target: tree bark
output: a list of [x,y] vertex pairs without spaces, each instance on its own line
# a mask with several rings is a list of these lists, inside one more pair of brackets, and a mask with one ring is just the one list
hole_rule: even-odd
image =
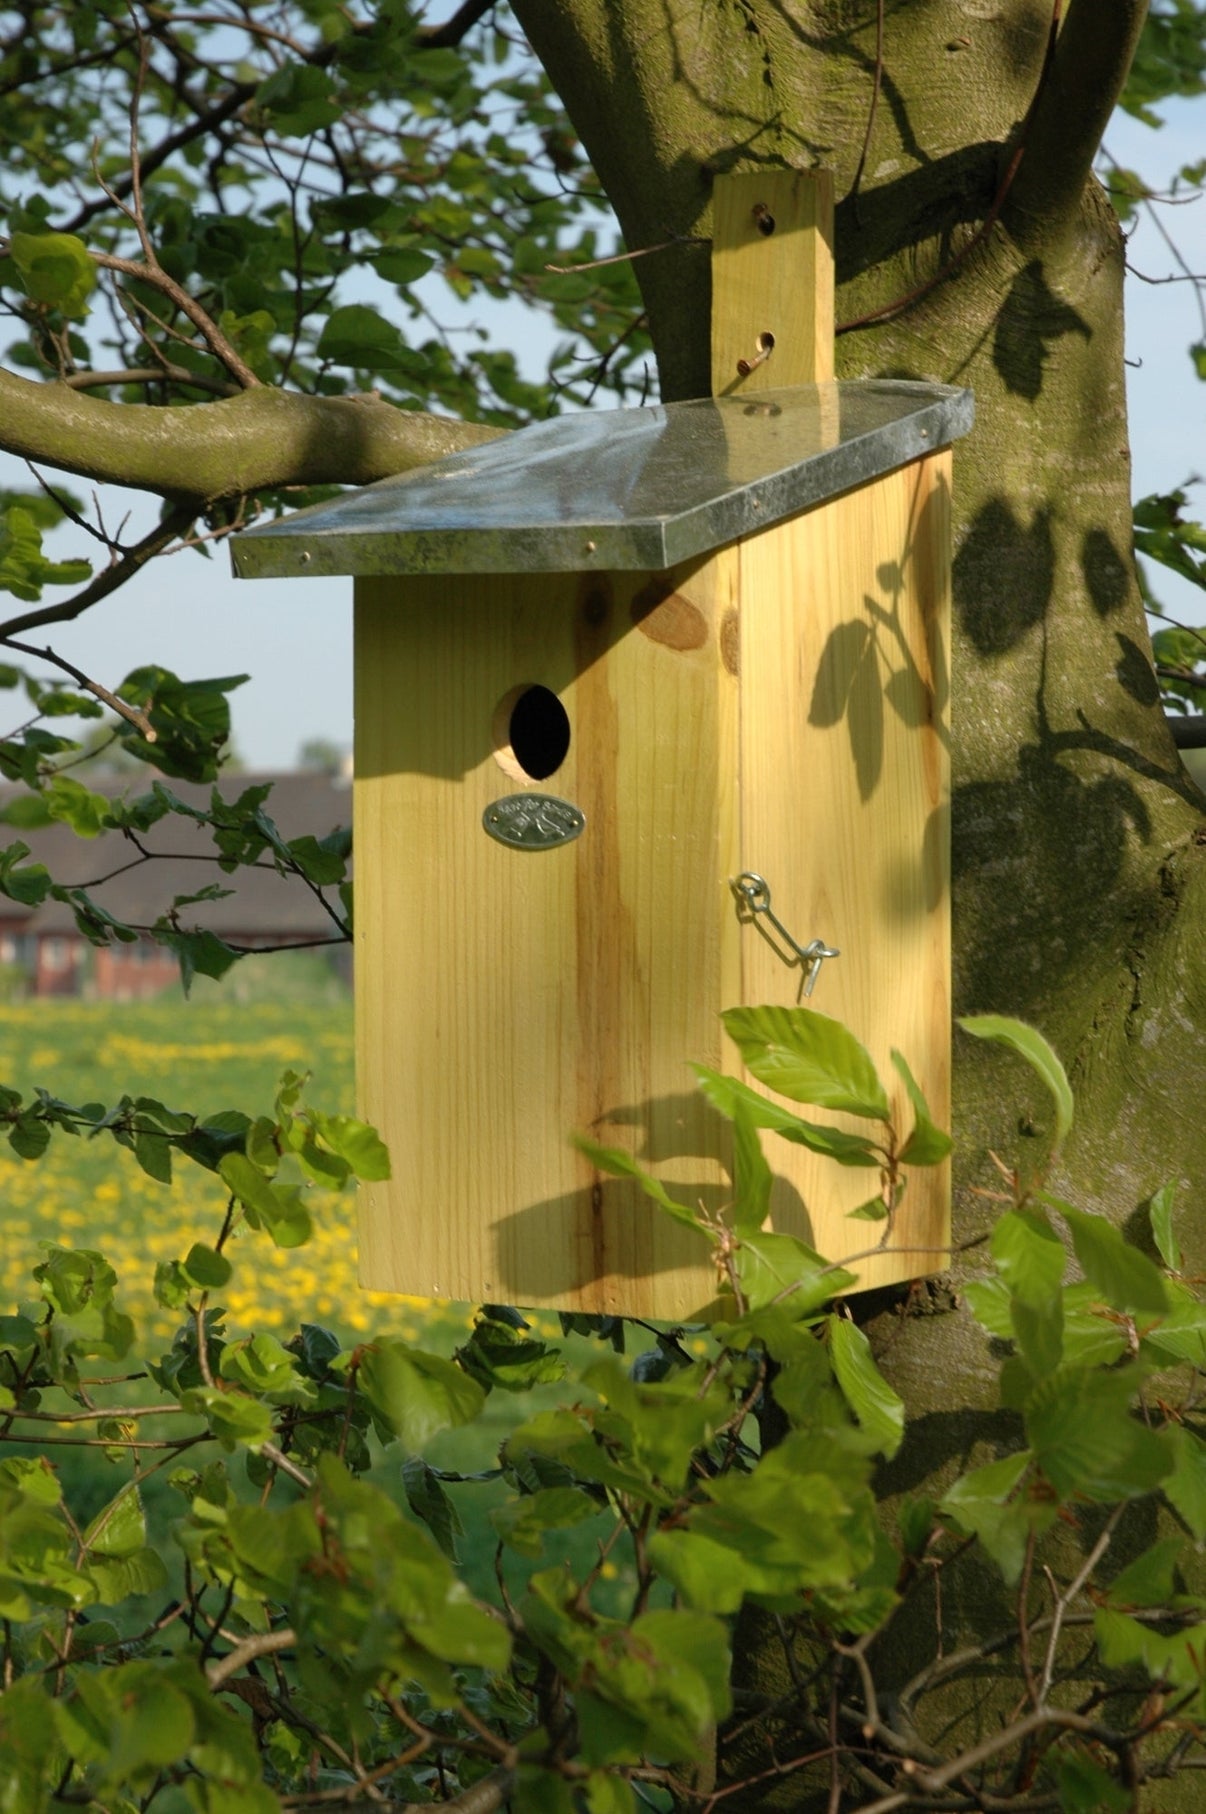
[[[1016,1013],[1040,1025],[1065,1060],[1077,1097],[1077,1122],[1055,1184],[1072,1201],[1126,1223],[1161,1183],[1202,1178],[1206,1132],[1199,1101],[1206,1056],[1206,996],[1200,956],[1206,925],[1206,835],[1201,796],[1181,767],[1161,710],[1132,554],[1122,326],[1123,241],[1090,165],[1146,15],[1143,0],[1105,7],[1074,0],[1050,57],[1051,0],[925,0],[887,8],[882,86],[859,195],[851,195],[875,83],[875,0],[740,0],[700,8],[696,0],[514,0],[515,10],[568,107],[633,248],[709,233],[711,176],[734,166],[826,163],[837,175],[838,375],[938,380],[975,389],[976,430],[955,448],[955,637],[952,660],[955,1011]],[[987,1341],[958,1304],[961,1274],[978,1269],[976,1257],[906,1304],[864,1301],[859,1312],[914,1422],[892,1482],[930,1495],[1002,1441]],[[992,1209],[976,1188],[996,1182],[989,1153],[1041,1152],[1050,1104],[1000,1050],[956,1036],[956,1239],[988,1227]],[[668,398],[707,393],[710,284],[707,246],[673,246],[636,263]],[[947,1646],[991,1607],[993,1584],[969,1569],[948,1604]],[[784,1688],[776,1648],[743,1626],[740,1667],[746,1688]],[[798,1778],[726,1800],[726,1809],[805,1807]],[[915,1630],[880,1658],[889,1678],[922,1638]],[[1202,1270],[1206,1241],[1187,1226],[1187,1270]],[[913,304],[841,332],[919,290]]]
[[262,387],[205,406],[137,407],[108,402],[59,383],[43,384],[0,370],[0,435],[5,451],[102,482],[113,482],[177,500],[195,500],[197,507],[283,485],[368,484],[497,436],[497,429],[395,408],[374,395],[334,398],[309,397]]

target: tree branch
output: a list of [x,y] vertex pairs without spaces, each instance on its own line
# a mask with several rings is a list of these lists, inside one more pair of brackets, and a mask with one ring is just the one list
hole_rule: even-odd
[[208,1685],[215,1692],[247,1663],[260,1657],[296,1647],[297,1639],[293,1629],[286,1627],[273,1632],[251,1636],[208,1667],[206,1672]]
[[420,28],[415,35],[416,48],[445,48],[458,46],[471,27],[492,9],[497,0],[464,0],[450,19],[440,25]]
[[116,387],[171,384],[178,388],[192,388],[221,397],[238,396],[241,387],[231,382],[191,371],[185,367],[166,363],[162,365],[71,372],[62,380],[69,388],[79,391]]
[[1012,234],[1022,245],[1073,219],[1104,132],[1127,77],[1148,9],[1148,0],[1114,0],[1108,7],[1091,0],[1072,0],[1045,79],[1024,127],[1025,151],[1001,216]]
[[260,387],[212,404],[158,408],[117,403],[81,393],[60,382],[39,383],[0,369],[0,449],[80,475],[202,505],[283,485],[368,484],[498,436],[499,429],[398,409],[376,397],[317,398]]
[[160,553],[189,527],[196,512],[192,504],[184,504],[172,510],[141,540],[99,574],[73,598],[27,612],[0,623],[0,637],[8,638],[25,631],[54,623],[71,621],[118,588],[151,559]]
[[157,734],[145,712],[128,704],[100,683],[92,679],[72,663],[48,647],[40,649],[11,637],[0,637],[0,646],[47,661],[69,675],[82,687],[135,727],[147,742],[154,743],[157,739]]
[[[201,334],[212,352],[226,368],[234,380],[246,389],[259,388],[261,381],[242,359],[211,317],[184,288],[163,271],[151,252],[143,263],[94,250],[89,254],[99,267],[117,272],[148,284],[163,293]],[[139,216],[139,232],[145,234],[145,228]]]

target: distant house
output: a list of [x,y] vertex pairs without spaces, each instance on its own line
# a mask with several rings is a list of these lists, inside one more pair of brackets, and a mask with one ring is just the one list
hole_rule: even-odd
[[[265,948],[325,941],[338,929],[314,892],[296,877],[280,875],[267,852],[259,866],[226,873],[219,868],[211,829],[174,813],[138,837],[150,860],[122,833],[114,830],[86,840],[61,823],[27,829],[0,823],[0,847],[19,840],[30,847],[28,862],[43,863],[56,883],[86,888],[90,899],[123,923],[147,928],[168,911],[175,897],[194,894],[212,883],[234,891],[224,899],[195,903],[179,910],[181,928],[208,930],[234,946]],[[81,935],[69,904],[51,899],[32,909],[0,895],[0,963],[21,992],[38,996],[73,995],[127,1000],[152,995],[179,981],[179,966],[174,954],[145,933],[135,942],[95,946]],[[232,801],[250,786],[273,783],[263,809],[286,840],[307,834],[320,838],[351,821],[351,789],[347,778],[306,771],[276,774],[239,774],[219,780],[222,796]],[[146,794],[156,776],[150,769],[141,775],[87,781],[91,791],[113,798]],[[165,785],[184,803],[208,809],[212,788],[165,778]],[[350,945],[332,947],[338,969],[350,973]],[[9,786],[0,790],[0,808],[25,792]],[[340,908],[336,890],[330,889],[333,907]]]

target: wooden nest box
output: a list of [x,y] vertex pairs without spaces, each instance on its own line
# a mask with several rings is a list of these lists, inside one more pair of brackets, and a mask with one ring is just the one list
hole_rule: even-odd
[[[359,1107],[390,1144],[394,1180],[362,1191],[361,1280],[378,1290],[679,1320],[709,1313],[717,1285],[703,1246],[626,1181],[598,1174],[570,1142],[575,1131],[630,1151],[686,1199],[719,1209],[731,1195],[727,1129],[693,1088],[689,1060],[741,1073],[719,1016],[730,1005],[795,1004],[813,980],[810,1005],[845,1022],[894,1084],[889,1048],[904,1052],[941,1125],[949,1112],[949,960],[946,709],[950,550],[950,442],[971,425],[969,393],[915,382],[832,382],[831,200],[826,177],[781,171],[720,179],[716,188],[712,398],[659,407],[564,415],[243,535],[234,546],[240,575],[356,575],[355,970]],[[773,1223],[837,1259],[867,1244],[845,1216],[867,1193],[867,1177],[767,1135],[777,1181]],[[861,1264],[860,1284],[881,1285],[941,1267],[949,1238],[948,1181],[943,1168],[913,1173],[889,1252]],[[791,945],[756,913],[760,879]]]

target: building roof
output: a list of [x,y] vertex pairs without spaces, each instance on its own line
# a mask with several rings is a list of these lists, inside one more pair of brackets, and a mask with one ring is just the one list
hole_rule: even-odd
[[[87,889],[90,898],[122,922],[147,927],[168,910],[175,896],[193,894],[211,883],[234,891],[228,898],[196,903],[180,910],[181,925],[187,929],[204,928],[231,942],[320,939],[336,935],[337,927],[311,889],[295,877],[279,874],[268,853],[257,868],[241,868],[229,874],[219,868],[211,829],[175,813],[159,821],[138,840],[154,859],[142,862],[138,848],[117,830],[89,839],[79,837],[64,823],[38,827],[0,826],[0,845],[20,840],[30,847],[30,861],[44,864],[56,883]],[[319,838],[351,822],[352,794],[347,779],[306,772],[223,775],[217,786],[223,798],[233,802],[247,788],[271,782],[272,790],[262,808],[286,840],[309,834]],[[0,896],[0,923],[15,931],[70,934],[78,930],[69,904],[49,899],[34,910]],[[87,780],[91,790],[111,798],[149,793],[156,774],[150,770],[130,777]],[[164,785],[184,803],[207,809],[212,787],[164,778]],[[0,788],[0,808],[27,792],[23,788]]]
[[965,389],[900,381],[863,381],[802,386],[635,409],[561,415],[231,538],[236,577],[661,569],[709,552],[946,445],[972,427],[972,393]]

